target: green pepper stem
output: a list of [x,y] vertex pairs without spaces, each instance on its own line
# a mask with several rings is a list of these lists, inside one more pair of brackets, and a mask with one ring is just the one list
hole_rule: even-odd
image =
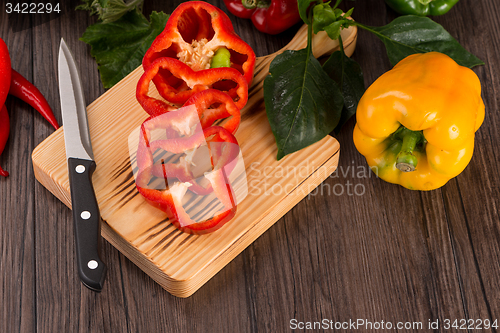
[[404,128],[399,134],[403,139],[402,147],[398,155],[397,154],[396,167],[403,172],[410,172],[415,171],[418,161],[417,157],[413,153],[416,146],[419,142],[422,135],[421,132],[413,131]]
[[215,52],[214,56],[211,61],[211,64],[210,68],[212,68],[231,67],[231,56],[230,52],[227,48],[223,47],[221,47]]
[[257,7],[257,0],[242,0],[242,4],[244,8],[249,9],[253,9]]
[[427,5],[433,1],[434,0],[419,0],[419,2],[423,5]]
[[268,8],[270,5],[270,1],[268,0],[241,0],[243,7],[247,9],[264,8]]

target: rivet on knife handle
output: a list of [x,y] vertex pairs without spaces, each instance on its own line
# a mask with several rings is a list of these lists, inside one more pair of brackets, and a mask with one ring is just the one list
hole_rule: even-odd
[[99,292],[102,290],[106,274],[106,266],[99,257],[100,225],[101,218],[92,183],[92,175],[96,167],[95,161],[73,158],[69,158],[68,163],[72,202],[72,206],[74,221],[74,228],[76,244],[76,250],[78,270],[81,281],[90,289]]

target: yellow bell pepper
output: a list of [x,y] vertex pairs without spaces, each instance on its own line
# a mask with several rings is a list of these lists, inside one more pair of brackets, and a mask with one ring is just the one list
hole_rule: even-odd
[[381,76],[368,88],[359,103],[356,116],[357,122],[353,135],[354,142],[357,149],[366,159],[369,166],[379,177],[388,182],[398,184],[412,190],[431,190],[443,186],[447,181],[461,173],[469,163],[473,154],[475,133],[481,125],[485,116],[485,109],[481,94],[480,81],[476,74],[468,68],[460,66],[451,58],[441,53],[432,52],[411,55],[401,61],[391,70]]

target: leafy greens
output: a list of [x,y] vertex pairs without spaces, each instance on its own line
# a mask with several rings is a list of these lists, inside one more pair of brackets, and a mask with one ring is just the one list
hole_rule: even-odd
[[91,54],[96,60],[104,88],[109,89],[134,70],[141,65],[144,56],[154,40],[163,30],[167,22],[169,15],[162,12],[152,12],[149,20],[141,13],[140,8],[143,0],[139,1],[135,0],[125,3],[121,0],[85,0],[87,4],[78,7],[97,13],[103,21],[89,26],[80,39],[91,46]]

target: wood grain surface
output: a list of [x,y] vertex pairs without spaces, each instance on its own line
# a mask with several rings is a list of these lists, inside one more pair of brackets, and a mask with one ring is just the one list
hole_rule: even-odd
[[[335,173],[319,187],[317,194],[303,200],[189,299],[179,299],[169,294],[107,242],[103,241],[104,262],[111,263],[105,290],[100,294],[92,293],[79,283],[76,273],[71,211],[34,179],[30,152],[53,131],[43,118],[25,104],[11,97],[6,102],[12,122],[11,135],[0,163],[12,176],[0,181],[0,332],[285,332],[290,330],[290,320],[318,321],[324,318],[339,321],[362,318],[374,321],[420,321],[452,319],[500,319],[500,303],[499,156],[500,54],[500,4],[495,0],[461,0],[447,15],[433,18],[441,24],[469,50],[485,61],[487,65],[473,69],[481,79],[487,112],[485,122],[477,134],[474,157],[465,171],[441,189],[430,192],[412,192],[355,171],[367,165],[352,143],[352,119],[337,138],[342,147],[339,172]],[[77,40],[94,20],[85,13],[71,11],[43,25],[39,16],[29,14],[22,19],[26,29],[15,33],[9,28],[8,17],[2,7],[0,14],[0,33],[13,55],[13,67],[37,85],[53,106],[57,119],[61,121],[56,75],[58,42],[64,36],[85,76],[85,93],[89,101],[97,99],[104,91],[99,81],[97,66],[90,56],[88,46]],[[354,59],[362,65],[367,86],[390,68],[383,44],[368,32],[360,31]],[[278,36],[266,36],[257,32],[249,22],[231,17],[239,34],[261,55],[270,54],[287,44],[298,27]],[[343,2],[343,9],[355,5],[354,19],[368,25],[385,25],[397,16],[382,0]],[[150,0],[145,2],[145,13],[157,10],[172,11],[181,1]],[[224,9],[221,0],[210,1]],[[355,185],[362,194],[354,195]]]

